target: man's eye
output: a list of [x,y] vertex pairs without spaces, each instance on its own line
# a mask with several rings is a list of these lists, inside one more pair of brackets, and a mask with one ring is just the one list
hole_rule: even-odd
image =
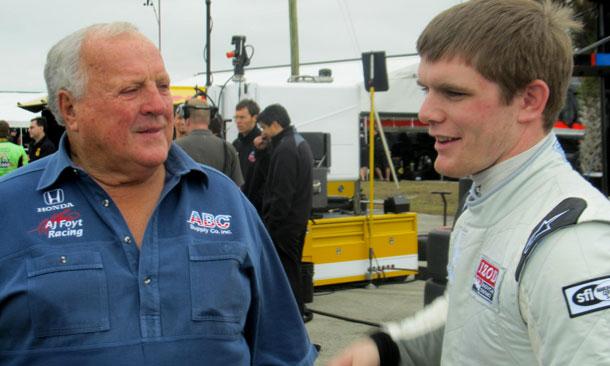
[[444,94],[451,98],[456,98],[465,96],[466,94],[462,92],[458,91],[450,90],[446,90]]
[[122,89],[121,94],[132,94],[136,92],[137,92],[138,89],[134,87],[130,88]]

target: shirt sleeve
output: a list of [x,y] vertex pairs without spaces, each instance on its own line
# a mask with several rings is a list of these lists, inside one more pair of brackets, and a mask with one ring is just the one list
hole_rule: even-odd
[[446,294],[437,299],[413,316],[401,320],[403,321],[384,324],[383,329],[397,344],[400,354],[400,365],[440,365],[444,327],[447,319],[448,301],[448,295]]
[[532,255],[524,272],[519,289],[519,304],[523,318],[527,325],[531,344],[540,364],[545,365],[610,365],[610,348],[608,342],[610,335],[610,224],[590,222],[563,229],[551,235],[543,241]]
[[24,166],[28,164],[29,160],[28,156],[24,148],[22,146],[20,149],[21,156],[20,157],[21,164],[18,165],[20,166]]
[[233,145],[226,143],[226,147],[231,157],[230,160],[230,165],[229,169],[231,170],[230,176],[233,181],[240,187],[244,184],[244,180],[241,169],[239,161],[238,154]]
[[282,267],[269,236],[253,208],[251,206],[246,209],[250,212],[250,219],[255,229],[254,235],[257,245],[258,252],[252,255],[253,276],[252,303],[246,328],[246,334],[251,350],[251,365],[313,365],[318,353],[311,343]]

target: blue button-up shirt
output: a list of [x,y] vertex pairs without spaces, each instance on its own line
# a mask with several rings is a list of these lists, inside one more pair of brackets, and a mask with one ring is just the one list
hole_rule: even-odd
[[70,160],[68,142],[64,135],[58,152],[0,179],[0,200],[2,229],[0,233],[0,365],[29,365],[311,365],[316,357],[273,246],[256,212],[232,181],[217,171],[194,162],[179,147],[172,145],[165,166],[167,174],[163,191],[149,222],[139,250],[124,219],[111,198],[89,175]]

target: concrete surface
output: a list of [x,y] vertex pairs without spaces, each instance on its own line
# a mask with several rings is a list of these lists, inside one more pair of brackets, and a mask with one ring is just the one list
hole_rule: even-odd
[[[404,281],[387,281],[374,288],[370,288],[363,284],[349,284],[341,286],[329,286],[317,288],[314,294],[313,302],[307,305],[310,309],[365,321],[372,323],[379,323],[401,319],[412,314],[423,308],[423,292],[425,282],[410,277]],[[306,327],[313,342],[323,346],[315,365],[325,365],[335,355],[354,341],[364,336],[376,328],[372,326],[351,322],[318,314],[314,314],[313,320],[307,323]],[[418,233],[422,234],[443,225],[443,216],[418,214]],[[451,225],[452,217],[447,217],[447,224]]]

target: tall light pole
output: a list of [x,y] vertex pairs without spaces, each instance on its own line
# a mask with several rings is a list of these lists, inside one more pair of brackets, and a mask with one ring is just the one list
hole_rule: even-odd
[[158,0],[158,11],[156,7],[155,8],[154,0],[146,0],[143,4],[143,6],[152,6],[157,22],[158,28],[158,46],[160,52],[161,50],[161,0]]
[[297,1],[297,0],[289,0],[289,18],[290,40],[291,62],[291,74],[290,81],[294,81],[298,80],[299,72],[299,53],[298,30]]

